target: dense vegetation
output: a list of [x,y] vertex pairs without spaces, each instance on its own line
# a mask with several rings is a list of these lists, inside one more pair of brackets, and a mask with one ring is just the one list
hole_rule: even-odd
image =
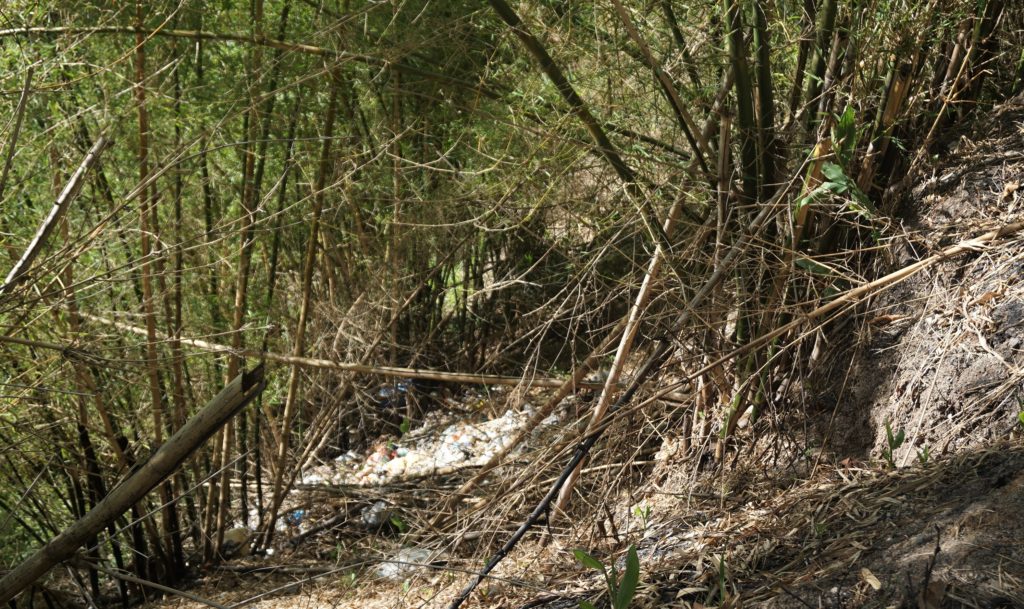
[[[1007,0],[866,0],[786,0],[530,2],[224,0],[214,3],[8,3],[0,33],[3,110],[0,238],[12,271],[0,288],[0,443],[0,561],[11,566],[87,511],[262,351],[299,358],[273,368],[259,404],[244,411],[179,472],[92,542],[89,554],[150,580],[177,581],[190,552],[213,558],[222,532],[235,521],[271,532],[284,494],[309,456],[360,444],[396,422],[380,420],[369,396],[382,378],[305,360],[519,376],[559,376],[614,356],[613,384],[634,352],[662,344],[661,378],[689,396],[663,410],[689,440],[687,450],[720,461],[741,416],[768,413],[770,426],[800,404],[800,384],[816,363],[829,315],[798,327],[789,324],[875,275],[873,252],[889,239],[903,187],[957,121],[1021,91],[1024,81],[1024,11]],[[54,222],[45,221],[54,200],[66,201]],[[101,576],[91,570],[92,593],[103,597]]]

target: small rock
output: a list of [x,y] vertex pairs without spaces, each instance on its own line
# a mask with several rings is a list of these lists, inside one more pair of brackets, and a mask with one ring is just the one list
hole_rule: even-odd
[[406,459],[403,457],[401,458],[397,458],[390,461],[385,464],[382,469],[382,473],[383,473],[390,477],[402,476],[406,472],[407,466]]

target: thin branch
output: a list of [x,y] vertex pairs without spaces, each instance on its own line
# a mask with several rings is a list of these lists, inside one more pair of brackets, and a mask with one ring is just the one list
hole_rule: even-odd
[[[125,572],[108,568],[90,561],[84,559],[68,561],[74,567],[94,569],[113,578],[158,590],[162,592],[184,598],[218,609],[229,609],[229,607],[191,593],[133,576]],[[80,558],[76,555],[75,559]]]
[[704,157],[712,154],[707,142],[702,136],[696,124],[686,109],[678,90],[670,76],[664,70],[661,64],[654,56],[648,44],[642,37],[625,8],[619,0],[612,0],[613,5],[628,35],[639,48],[645,62],[655,75],[678,120],[680,126],[690,145],[703,172],[708,175],[709,169]]
[[14,266],[0,287],[0,296],[4,295],[7,291],[29,268],[60,219],[66,212],[71,201],[76,197],[82,186],[84,176],[98,160],[101,153],[108,146],[109,142],[102,134],[94,144],[57,199],[48,215],[41,224],[35,236],[21,258]]
[[531,32],[512,7],[503,0],[488,0],[491,7],[508,26],[537,63],[542,71],[554,84],[563,99],[590,134],[596,145],[597,151],[613,169],[622,182],[625,189],[636,205],[642,210],[641,217],[654,241],[659,242],[666,251],[672,251],[671,242],[659,222],[649,199],[641,189],[635,172],[623,159],[614,145],[609,139],[602,126],[541,42]]
[[407,64],[369,55],[341,51],[313,45],[287,42],[261,36],[235,33],[213,32],[199,30],[167,29],[152,30],[128,26],[112,26],[82,27],[65,26],[61,27],[39,27],[13,28],[0,30],[0,37],[62,34],[75,35],[89,35],[102,34],[131,35],[141,34],[147,37],[159,36],[221,42],[231,42],[260,45],[281,50],[324,57],[332,57],[340,61],[348,60],[378,67],[387,67],[447,84],[455,85],[483,93],[488,96],[496,98],[500,96],[498,92],[479,83],[467,81]]
[[23,88],[22,93],[15,111],[15,123],[8,142],[3,169],[0,175],[0,202],[2,202],[7,181],[23,122],[25,111],[31,88],[31,83],[34,72],[34,67],[30,66],[27,71]]

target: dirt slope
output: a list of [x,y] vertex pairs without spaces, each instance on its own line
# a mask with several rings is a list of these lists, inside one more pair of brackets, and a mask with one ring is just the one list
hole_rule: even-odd
[[[874,301],[860,332],[852,333],[834,352],[829,392],[821,401],[835,405],[835,417],[818,433],[829,449],[841,455],[862,458],[878,453],[886,444],[883,422],[890,421],[894,430],[905,430],[907,441],[896,452],[897,463],[905,466],[927,449],[933,456],[1006,438],[1017,424],[1016,415],[1024,406],[1024,251],[1020,235],[992,249],[946,262],[887,291]],[[905,234],[895,241],[890,267],[901,268],[946,246],[1024,217],[1024,191],[1018,189],[1024,178],[1024,101],[1002,105],[972,131],[953,138],[943,161],[904,200]]]
[[[787,473],[743,461],[723,476],[703,482],[656,472],[675,470],[670,462],[659,463],[641,495],[652,510],[641,519],[625,504],[614,515],[639,541],[643,583],[634,607],[884,608],[1024,607],[1024,427],[1017,418],[1024,405],[1024,237],[1017,236],[990,249],[952,260],[918,275],[877,297],[831,346],[833,355],[821,368],[810,436],[816,449]],[[197,581],[193,593],[226,604],[242,602],[269,609],[300,607],[443,607],[466,580],[471,561],[451,561],[449,568],[412,571],[403,581],[374,578],[372,564],[387,556],[397,541],[323,536],[292,554],[238,561]],[[905,224],[880,272],[895,270],[953,243],[1024,217],[1024,192],[1016,191],[1024,172],[1024,104],[1006,104],[970,132],[951,138],[946,158],[902,202]],[[530,537],[512,554],[492,581],[466,606],[569,608],[586,598],[603,607],[602,581],[572,560],[571,548]],[[893,451],[894,469],[882,461],[886,421],[907,440]],[[173,598],[157,604],[162,607],[202,607],[199,603]],[[605,561],[620,559],[622,547],[606,548]],[[307,502],[325,507],[325,501],[309,496]]]
[[[1024,409],[1024,235],[1017,235],[988,249],[946,261],[877,296],[855,319],[844,320],[815,381],[818,396],[811,408],[808,459],[782,471],[742,465],[719,480],[702,482],[672,475],[658,490],[676,491],[677,500],[655,502],[657,518],[640,545],[647,583],[637,606],[694,607],[708,606],[798,608],[911,607],[921,609],[952,607],[1024,607],[1024,424],[1018,417]],[[950,135],[943,158],[907,194],[898,211],[905,221],[879,263],[879,275],[904,267],[960,241],[1024,218],[1024,107],[1024,99],[1001,105],[968,132]],[[894,435],[906,439],[892,450],[893,468],[884,463],[887,421]],[[571,607],[579,595],[543,606]],[[601,589],[595,580],[590,594]]]
[[[745,606],[850,608],[857,607],[1024,607],[1024,422],[1018,417],[1024,409],[1024,236],[1017,235],[991,248],[951,260],[916,276],[877,297],[832,345],[832,357],[817,380],[821,389],[811,417],[817,466],[811,478],[760,506],[769,517],[747,522],[754,538],[715,546],[722,556],[735,555],[734,602]],[[1024,179],[1024,99],[998,107],[968,133],[951,135],[943,158],[901,202],[904,225],[880,271],[890,272],[970,237],[1024,219],[1024,191],[1017,190]],[[883,467],[887,424],[906,440],[891,451],[897,470]],[[698,593],[677,606],[696,606],[709,598]],[[694,574],[707,580],[709,573],[698,569]]]

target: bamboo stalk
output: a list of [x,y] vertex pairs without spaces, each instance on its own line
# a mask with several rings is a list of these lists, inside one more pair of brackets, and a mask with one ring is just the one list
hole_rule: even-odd
[[[305,351],[305,338],[311,306],[312,278],[316,267],[321,214],[324,203],[324,195],[331,166],[331,152],[341,81],[340,74],[331,73],[332,89],[327,109],[324,129],[325,137],[323,141],[316,181],[314,185],[312,214],[304,258],[301,291],[301,300],[293,347],[293,357],[301,357]],[[301,378],[299,366],[293,365],[289,372],[287,391],[281,425],[280,441],[274,460],[274,475],[269,515],[265,523],[264,546],[271,546],[277,515],[285,496],[284,479],[292,430]]]
[[748,203],[757,200],[760,178],[758,173],[756,127],[753,106],[753,94],[746,48],[744,41],[742,17],[736,0],[723,0],[723,14],[726,31],[725,36],[731,64],[735,74],[734,84],[736,97],[738,126],[740,135],[740,146],[741,168],[744,197]]
[[753,22],[753,42],[755,53],[758,108],[757,117],[758,122],[757,137],[760,178],[759,198],[763,200],[772,196],[776,187],[778,158],[778,143],[775,136],[775,122],[774,81],[772,71],[770,35],[763,0],[752,0]]
[[[151,182],[150,187],[140,196],[139,219],[143,318],[147,332],[145,348],[147,377],[149,382],[153,428],[153,439],[156,446],[162,445],[164,441],[165,408],[157,352],[156,318],[153,283],[155,262],[152,255],[151,236],[159,244],[159,232],[154,222],[157,216],[156,206],[158,199],[155,182]],[[149,141],[150,131],[145,86],[146,75],[145,60],[145,37],[137,31],[135,50],[135,82],[133,87],[138,117],[138,169],[140,182],[145,182],[149,174]],[[177,515],[171,500],[174,494],[172,488],[173,481],[169,480],[160,486],[163,508],[161,516],[162,532],[151,540],[153,544],[160,547],[159,556],[167,557],[181,554],[180,550],[176,551],[175,540],[179,546]],[[166,573],[174,579],[176,567],[169,559],[163,564]],[[138,24],[142,24],[143,10],[141,1],[136,1],[136,19]]]
[[811,63],[811,67],[807,76],[807,88],[804,101],[805,125],[809,133],[817,125],[819,118],[816,110],[818,106],[828,61],[830,55],[831,45],[838,7],[837,0],[825,0],[821,11]]

